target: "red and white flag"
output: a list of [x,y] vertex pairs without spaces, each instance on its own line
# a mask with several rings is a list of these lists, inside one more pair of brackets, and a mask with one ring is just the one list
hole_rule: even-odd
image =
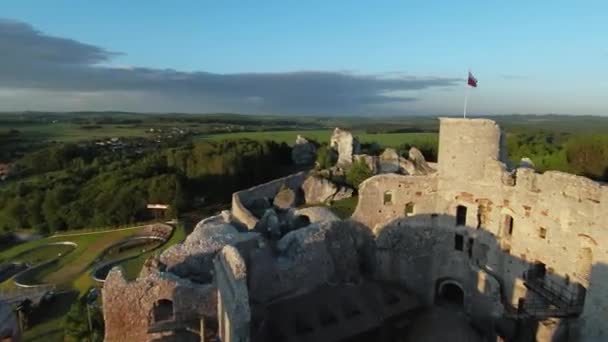
[[477,87],[477,83],[478,83],[477,79],[473,76],[471,72],[469,72],[468,75],[468,82],[467,82],[469,86],[473,87]]

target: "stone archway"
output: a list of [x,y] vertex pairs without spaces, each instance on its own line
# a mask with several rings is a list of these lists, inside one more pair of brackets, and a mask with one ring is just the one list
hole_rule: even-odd
[[437,281],[436,289],[435,304],[446,304],[454,306],[463,307],[464,305],[464,301],[465,293],[462,286],[458,281],[451,279],[441,279]]

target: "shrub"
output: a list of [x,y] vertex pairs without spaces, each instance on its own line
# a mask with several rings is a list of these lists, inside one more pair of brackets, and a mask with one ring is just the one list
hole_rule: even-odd
[[361,183],[366,179],[374,175],[371,170],[368,166],[363,160],[359,160],[354,162],[351,167],[347,170],[346,175],[346,183],[357,189]]

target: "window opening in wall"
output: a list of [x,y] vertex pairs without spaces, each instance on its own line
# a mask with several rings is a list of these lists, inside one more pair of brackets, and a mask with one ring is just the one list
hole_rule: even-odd
[[462,251],[463,249],[463,236],[460,234],[455,234],[455,249],[459,251]]
[[509,216],[511,215],[506,215],[505,218],[505,225],[506,231],[508,236],[511,236],[513,233],[513,217]]
[[545,239],[546,237],[546,228],[542,227],[540,227],[539,230],[539,236],[541,239]]
[[390,191],[388,191],[384,193],[384,199],[383,203],[386,205],[391,205],[392,203],[392,192]]
[[472,258],[473,250],[474,239],[473,238],[469,238],[468,240],[467,253],[469,258]]
[[414,215],[414,204],[412,202],[408,202],[405,206],[405,216],[410,216]]
[[153,309],[153,321],[156,322],[168,321],[173,319],[173,301],[165,299],[161,299],[154,304]]
[[458,207],[457,205],[456,218],[456,224],[459,225],[466,225],[467,208],[465,206],[459,205]]

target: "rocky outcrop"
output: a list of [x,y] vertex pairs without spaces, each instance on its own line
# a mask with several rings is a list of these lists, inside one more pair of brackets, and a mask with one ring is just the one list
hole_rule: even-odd
[[353,159],[353,155],[360,153],[360,145],[358,140],[353,136],[351,132],[337,128],[335,128],[331,137],[330,144],[331,148],[332,148],[338,152],[338,159],[337,166],[346,166],[352,164]]
[[337,201],[349,198],[353,196],[354,191],[355,190],[351,188],[346,186],[343,186],[339,188],[339,189],[332,197],[331,201]]
[[311,165],[315,162],[316,158],[316,146],[300,135],[298,135],[296,139],[295,143],[292,149],[292,159],[295,165]]
[[283,209],[287,209],[292,207],[296,207],[298,204],[298,198],[296,191],[285,187],[280,190],[276,195],[273,200],[273,205],[278,208]]
[[254,230],[267,236],[275,239],[281,237],[281,225],[278,214],[272,209],[268,209],[263,216],[258,222],[255,227]]
[[422,175],[430,174],[435,172],[436,170],[429,165],[426,161],[421,151],[414,147],[409,149],[409,159],[414,165],[416,172],[415,174]]
[[376,156],[365,154],[356,154],[358,155],[354,155],[354,161],[358,161],[356,162],[363,161],[367,165],[374,175],[378,173],[378,156]]
[[160,260],[167,268],[167,270],[181,277],[188,278],[200,283],[206,283],[211,282],[213,265],[212,261],[216,253],[226,245],[233,245],[244,241],[258,238],[260,234],[253,232],[241,233],[232,225],[224,221],[223,217],[218,215],[199,222],[193,231],[184,242],[175,245],[167,249],[161,255]]
[[333,195],[338,191],[338,187],[333,183],[327,179],[316,176],[309,176],[304,182],[302,186],[305,198],[305,202],[308,204],[320,203],[324,203],[332,199]]
[[400,169],[399,162],[400,157],[396,150],[391,148],[387,148],[379,157],[379,173],[398,173]]
[[295,212],[296,215],[308,217],[310,223],[328,222],[337,221],[341,220],[329,209],[330,208],[319,206],[315,207],[310,207],[299,209]]
[[520,161],[518,167],[523,168],[535,169],[535,165],[533,161],[530,158],[526,157],[522,157]]

